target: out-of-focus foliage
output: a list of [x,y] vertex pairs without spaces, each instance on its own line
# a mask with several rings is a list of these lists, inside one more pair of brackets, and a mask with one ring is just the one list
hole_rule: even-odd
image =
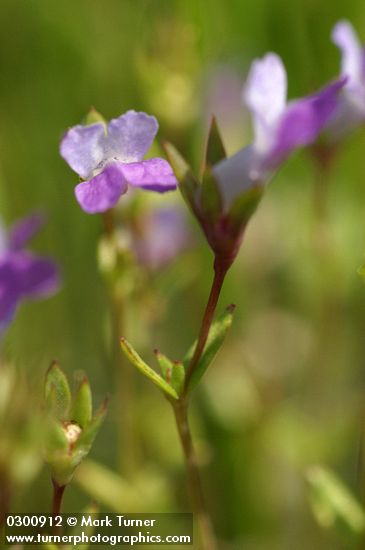
[[[239,89],[252,59],[272,49],[282,56],[289,74],[289,97],[304,95],[324,84],[339,71],[339,53],[328,38],[333,24],[343,16],[350,19],[365,42],[365,9],[362,1],[258,0],[254,1],[188,0],[83,0],[46,3],[42,0],[2,0],[0,7],[0,213],[8,223],[41,206],[49,213],[48,227],[34,243],[57,259],[63,268],[64,287],[57,296],[43,302],[22,305],[2,344],[2,359],[10,358],[20,372],[27,373],[34,394],[50,361],[56,357],[69,374],[80,368],[87,372],[98,403],[108,391],[111,395],[111,410],[91,452],[93,462],[84,462],[71,489],[65,495],[64,510],[83,510],[91,498],[97,498],[102,510],[115,510],[119,505],[138,509],[139,497],[156,511],[189,509],[182,458],[169,404],[128,364],[115,368],[121,352],[113,335],[110,293],[98,264],[97,250],[103,230],[102,219],[82,213],[73,196],[75,178],[58,154],[59,140],[67,127],[77,124],[92,105],[109,119],[131,108],[154,114],[161,120],[159,137],[169,139],[196,168],[202,155],[203,137],[213,107],[222,126],[224,141],[230,154],[251,139],[247,113],[240,105]],[[309,152],[299,152],[277,175],[247,228],[243,245],[223,290],[220,311],[233,301],[237,306],[233,326],[225,345],[194,396],[192,419],[208,502],[222,547],[252,550],[339,550],[352,544],[352,538],[338,538],[337,531],[321,528],[311,511],[304,473],[314,463],[334,470],[356,500],[363,502],[364,462],[362,456],[365,380],[365,286],[357,271],[365,255],[365,209],[364,132],[361,128],[342,145],[328,183],[320,182]],[[157,273],[131,272],[129,262],[118,283],[126,297],[123,325],[118,332],[132,342],[150,365],[156,347],[173,359],[181,359],[196,335],[210,284],[212,257],[192,217],[196,245]],[[48,511],[51,492],[49,472],[45,469],[14,499],[12,509],[19,511]],[[179,195],[140,199],[145,209],[161,203],[186,208]],[[119,493],[102,494],[102,483],[114,484]],[[36,474],[38,463],[27,462],[27,468],[34,464],[29,480]],[[1,363],[0,377],[8,376]]]

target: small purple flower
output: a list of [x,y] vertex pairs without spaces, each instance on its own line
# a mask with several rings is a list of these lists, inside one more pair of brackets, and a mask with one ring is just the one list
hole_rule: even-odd
[[219,122],[220,130],[225,137],[225,143],[228,150],[236,150],[246,137],[247,131],[247,114],[243,112],[240,99],[242,87],[242,77],[234,67],[227,64],[223,64],[214,67],[208,74],[202,106],[203,112],[206,116],[207,128],[209,128],[212,112]]
[[21,300],[28,298],[41,298],[54,293],[59,288],[59,276],[55,263],[48,259],[37,256],[24,249],[25,244],[39,231],[44,222],[43,218],[38,215],[33,215],[15,223],[7,234],[0,227],[0,334],[12,319],[18,304]]
[[141,264],[154,271],[164,266],[174,259],[180,252],[187,248],[191,237],[184,214],[176,208],[170,207],[171,208],[157,209],[153,210],[148,214],[143,217],[143,225],[139,229],[138,234],[134,236],[134,248],[138,260]]
[[242,149],[233,156],[218,163],[213,170],[225,202],[229,206],[235,198],[256,184],[265,184],[273,174],[295,149],[313,143],[334,112],[338,103],[337,94],[344,85],[345,79],[338,80],[312,95],[287,103],[287,75],[280,57],[273,53],[269,53],[262,59],[253,62],[243,93],[243,99],[253,116],[254,140],[251,145]]
[[117,118],[110,121],[107,127],[102,123],[95,123],[87,126],[79,125],[73,127],[65,135],[61,143],[60,151],[62,156],[73,170],[85,181],[76,186],[75,193],[77,200],[84,211],[91,214],[105,211],[116,205],[121,195],[125,194],[128,189],[128,185],[162,193],[167,191],[174,190],[177,186],[177,181],[168,162],[161,158],[143,160],[153,141],[158,129],[157,119],[144,113],[131,110]]
[[337,23],[333,29],[332,34],[332,40],[340,49],[342,54],[341,71],[341,75],[347,79],[342,92],[338,106],[329,123],[327,129],[329,136],[335,139],[339,139],[351,130],[365,121],[365,50],[358,38],[350,22],[343,20]]

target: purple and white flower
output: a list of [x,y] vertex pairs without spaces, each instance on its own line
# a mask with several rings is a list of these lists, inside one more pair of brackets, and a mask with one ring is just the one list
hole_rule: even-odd
[[86,212],[91,214],[105,211],[115,206],[121,196],[127,192],[129,185],[161,193],[176,189],[177,181],[168,162],[161,158],[143,159],[151,146],[158,129],[158,123],[156,118],[145,113],[131,110],[117,118],[111,120],[107,126],[100,122],[85,126],[81,125],[74,126],[65,135],[61,143],[60,151],[62,156],[73,170],[85,181],[76,186],[75,195],[82,209]]
[[235,198],[256,184],[264,185],[295,149],[312,144],[333,115],[338,105],[338,93],[345,84],[344,78],[330,84],[315,94],[293,101],[287,102],[287,77],[285,68],[279,56],[274,53],[268,53],[264,58],[253,62],[243,92],[243,100],[252,114],[254,131],[254,139],[252,144],[242,149],[234,155],[218,163],[213,170],[227,208]]
[[327,133],[330,138],[337,140],[365,121],[365,50],[349,21],[341,20],[335,26],[332,31],[332,41],[338,46],[341,51],[342,56],[341,67],[341,75],[347,79],[340,97],[337,108],[328,124]]
[[58,289],[60,281],[57,267],[52,260],[38,256],[24,249],[28,241],[37,233],[44,223],[43,218],[38,215],[33,215],[19,221],[13,225],[7,233],[0,227],[0,334],[11,321],[18,305],[21,300],[29,298],[41,298],[52,294]]

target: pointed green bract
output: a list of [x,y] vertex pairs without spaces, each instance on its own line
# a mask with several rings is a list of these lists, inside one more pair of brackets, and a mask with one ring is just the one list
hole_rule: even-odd
[[163,354],[159,351],[155,350],[155,355],[160,367],[161,371],[163,377],[170,386],[180,395],[182,391],[184,386],[185,376],[185,370],[184,366],[181,362],[175,361],[170,360],[167,356]]
[[59,366],[57,362],[53,362],[47,372],[45,383],[45,399],[48,410],[54,416],[61,420],[67,419],[70,410],[71,402],[71,391],[66,377],[63,371]]
[[77,451],[82,451],[86,454],[88,453],[100,428],[106,417],[108,400],[106,398],[96,412],[90,422],[86,425],[76,443],[75,447]]
[[223,208],[223,203],[221,193],[218,185],[215,179],[212,174],[211,169],[207,167],[204,172],[203,177],[200,196],[200,202],[201,210],[205,218],[212,222],[214,222],[222,212]]
[[175,390],[180,397],[184,387],[185,377],[185,368],[182,362],[177,362],[177,361],[173,363],[173,364],[171,376],[171,385]]
[[229,217],[232,222],[239,227],[246,224],[254,213],[258,205],[262,198],[264,191],[264,187],[260,185],[256,185],[244,193],[234,200],[229,213]]
[[121,338],[121,347],[126,356],[129,360],[137,369],[154,383],[161,390],[170,397],[178,400],[178,396],[175,390],[158,374],[146,363],[142,359],[127,340],[125,338]]
[[93,107],[92,106],[84,119],[84,124],[86,125],[90,125],[98,123],[102,123],[105,127],[106,125],[106,121],[104,117]]
[[196,194],[200,186],[198,179],[195,176],[192,169],[189,165],[173,145],[168,142],[164,142],[163,147],[169,162],[179,182],[179,187],[184,199],[194,212],[195,210],[195,204]]
[[63,428],[61,423],[54,419],[49,418],[46,426],[45,443],[45,451],[48,458],[52,457],[53,453],[60,452],[66,452],[68,449],[68,442]]
[[310,489],[310,499],[314,515],[321,526],[328,528],[333,527],[339,522],[347,527],[353,534],[361,534],[365,532],[365,511],[341,480],[330,470],[318,465],[311,467],[308,471],[306,476]]
[[161,371],[163,378],[168,382],[170,378],[171,380],[171,375],[173,368],[173,361],[172,361],[165,355],[158,350],[154,350],[155,355]]
[[224,160],[227,156],[220,133],[217,123],[216,118],[212,116],[212,119],[209,131],[207,144],[206,151],[205,164],[205,168],[210,168],[222,160]]
[[[234,310],[235,306],[231,304],[212,326],[211,326],[208,337],[202,356],[191,377],[188,389],[189,392],[196,387],[207,369],[212,362],[222,345],[228,331],[232,324]],[[196,345],[196,341],[186,355],[183,362],[186,370],[193,356]]]
[[85,428],[87,424],[91,421],[92,415],[92,397],[90,385],[88,380],[86,376],[83,377],[76,393],[70,417],[71,421],[73,421],[79,424],[81,428]]

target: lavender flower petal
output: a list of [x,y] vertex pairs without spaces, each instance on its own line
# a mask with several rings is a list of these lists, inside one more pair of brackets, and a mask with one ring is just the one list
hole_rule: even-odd
[[14,223],[10,230],[8,238],[8,248],[13,251],[22,249],[33,236],[41,229],[45,222],[45,217],[39,213],[35,213]]
[[118,201],[121,195],[127,191],[128,186],[121,169],[122,163],[115,162],[106,166],[102,172],[90,180],[79,184],[75,189],[75,193],[77,200],[84,211],[91,214],[100,212],[104,212],[114,206]]
[[155,191],[160,193],[176,189],[178,183],[169,163],[165,160],[161,158],[155,158],[145,161],[126,164],[118,163],[124,175],[126,180],[130,185],[148,190]]
[[252,113],[254,126],[255,138],[255,148],[259,151],[264,152],[270,147],[272,131],[283,112],[285,107],[287,91],[287,78],[285,68],[280,57],[273,53],[267,53],[263,59],[254,61],[251,67],[246,84],[243,91],[243,99],[246,104]]
[[293,150],[301,146],[309,145],[314,142],[336,109],[337,105],[337,94],[347,81],[343,78],[327,86],[317,93],[313,95],[294,102],[288,105],[285,113],[281,119],[278,127],[276,131],[275,139],[271,150],[264,159],[262,163],[264,170],[271,169],[276,169],[289,155]]
[[359,85],[363,85],[365,77],[365,59],[364,50],[351,24],[347,20],[342,20],[336,24],[332,32],[332,41],[341,49],[342,55],[341,74],[348,76],[347,88],[352,88]]
[[98,123],[87,126],[77,125],[70,129],[65,135],[62,140],[60,148],[60,154],[73,170],[84,179],[88,179],[103,159],[104,154],[103,151],[104,146],[103,142],[105,134],[105,129],[102,123]]
[[141,161],[151,146],[156,134],[158,130],[158,124],[155,116],[150,116],[143,112],[136,112],[131,110],[118,118],[111,120],[108,126],[108,133],[104,140],[104,158],[113,159],[128,163]]
[[341,74],[347,77],[347,81],[340,101],[337,109],[329,123],[327,129],[327,134],[329,138],[336,141],[340,139],[364,121],[365,117],[365,51],[360,42],[351,24],[344,20],[337,23],[332,32],[332,40],[340,49],[342,53]]
[[255,167],[257,163],[257,156],[253,146],[247,146],[239,151],[235,154],[221,161],[213,167],[213,174],[218,184],[223,200],[224,206],[228,209],[236,197],[248,191],[251,187],[259,182],[257,181],[258,175],[255,171]]

